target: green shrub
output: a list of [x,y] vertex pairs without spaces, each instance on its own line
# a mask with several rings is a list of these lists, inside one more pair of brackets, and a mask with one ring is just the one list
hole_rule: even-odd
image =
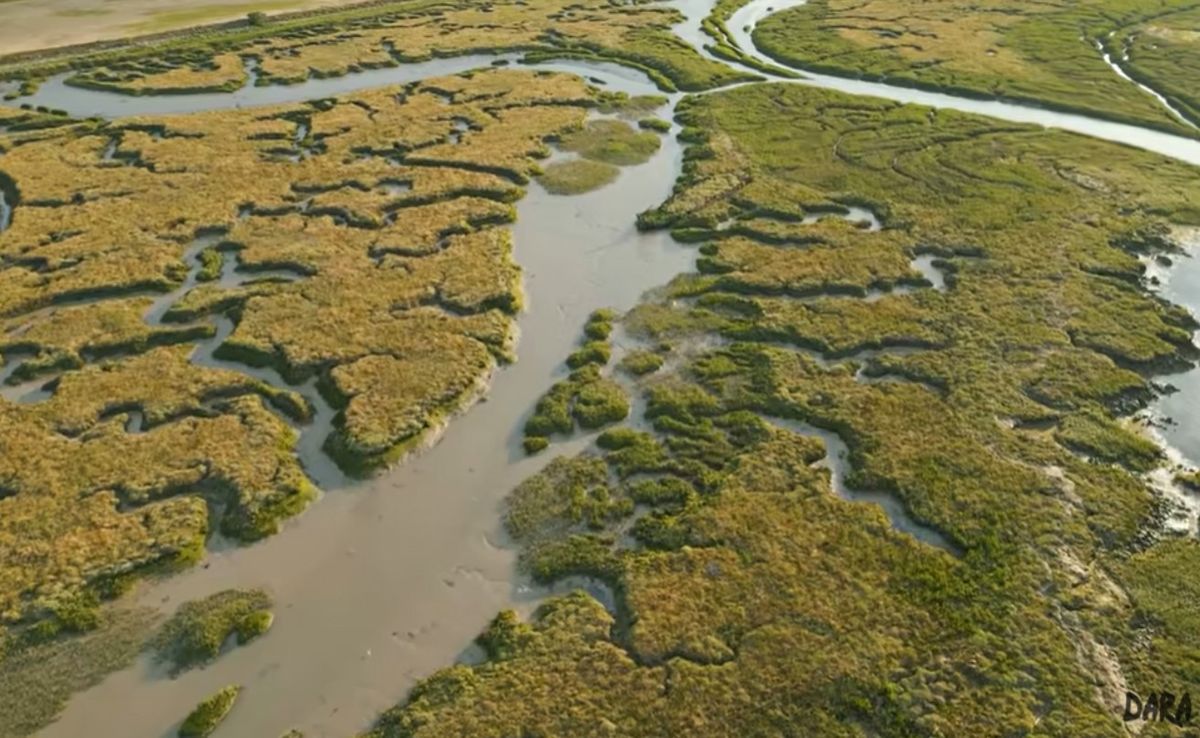
[[611,349],[608,343],[603,341],[589,341],[582,347],[571,354],[567,359],[567,365],[573,369],[578,369],[591,364],[602,366],[608,363],[611,356]]
[[236,626],[237,641],[239,645],[243,645],[266,633],[273,624],[274,614],[268,610],[260,610],[248,614],[239,620]]
[[627,373],[636,376],[643,376],[657,371],[665,363],[662,355],[651,351],[639,350],[634,350],[625,355],[618,364],[618,368]]
[[668,121],[656,118],[642,118],[638,123],[640,128],[666,134],[670,129],[672,124]]
[[544,436],[538,436],[526,436],[523,441],[523,448],[527,454],[532,455],[537,453],[547,448],[550,444],[550,439]]
[[242,687],[237,685],[231,685],[222,689],[200,703],[185,719],[179,729],[178,734],[179,738],[204,738],[210,735],[228,715],[242,691]]
[[269,609],[272,600],[261,590],[230,590],[220,592],[200,600],[184,603],[162,626],[152,640],[152,646],[157,658],[170,664],[172,672],[176,673],[206,663],[217,657],[223,645],[230,636],[236,633],[240,645],[267,631],[273,619]]

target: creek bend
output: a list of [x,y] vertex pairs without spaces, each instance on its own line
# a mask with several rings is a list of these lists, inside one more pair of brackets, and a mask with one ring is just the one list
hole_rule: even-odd
[[[234,711],[224,729],[231,735],[278,735],[293,727],[313,736],[348,736],[364,728],[378,713],[396,703],[418,679],[470,652],[469,645],[498,609],[529,610],[545,593],[514,580],[514,551],[504,544],[500,507],[509,490],[557,455],[583,450],[589,439],[580,437],[528,459],[520,448],[520,424],[543,391],[564,373],[562,365],[589,313],[600,306],[626,310],[646,291],[691,268],[696,253],[662,232],[639,233],[632,227],[637,213],[668,198],[683,163],[675,126],[650,162],[625,169],[615,185],[571,198],[553,197],[535,184],[517,207],[513,256],[523,270],[527,308],[519,317],[518,362],[496,371],[486,400],[452,423],[434,446],[391,471],[352,486],[341,476],[313,466],[329,411],[318,404],[313,429],[303,433],[299,453],[326,496],[277,535],[249,547],[219,547],[197,568],[143,588],[139,604],[169,610],[187,600],[230,587],[264,587],[272,593],[279,616],[270,635],[172,681],[146,658],[71,699],[61,717],[39,735],[75,737],[118,722],[130,738],[164,738],[202,697],[231,682],[245,684],[254,708]],[[70,87],[57,77],[20,102],[66,110],[73,115],[108,117],[169,114],[295,102],[464,71],[515,57],[465,56],[356,73],[284,87],[248,85],[235,93],[138,97]],[[883,84],[805,73],[804,78],[784,81],[1061,128],[1125,143],[1200,165],[1200,142],[1125,125],[998,101],[976,100]],[[539,64],[534,68],[569,72],[605,82],[606,88],[638,94],[658,92],[640,73],[614,64],[572,61]],[[765,14],[800,3],[755,0],[733,15],[728,28],[742,50],[766,63],[778,64],[753,46],[750,30]],[[217,336],[197,346],[194,362],[233,369],[284,387],[278,375],[212,359],[212,351],[231,327],[217,320]],[[677,29],[690,44],[703,44],[699,23],[712,9],[712,0],[671,2],[688,17]],[[896,527],[942,548],[946,543],[893,510],[895,500],[846,495],[882,504]],[[836,436],[807,426],[791,429],[825,439],[835,482],[844,450]],[[312,400],[312,387],[291,387]]]

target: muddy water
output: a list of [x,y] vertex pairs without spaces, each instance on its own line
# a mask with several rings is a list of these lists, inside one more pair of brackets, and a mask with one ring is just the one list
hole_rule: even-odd
[[[694,250],[675,244],[665,233],[639,234],[632,227],[637,212],[667,197],[683,161],[679,145],[669,136],[658,154],[645,165],[624,169],[616,183],[596,192],[570,198],[552,197],[535,185],[518,205],[519,219],[514,227],[515,259],[523,266],[528,309],[520,318],[519,362],[497,371],[489,397],[448,429],[436,446],[377,479],[350,486],[326,482],[324,499],[274,537],[250,547],[218,550],[199,568],[145,589],[142,602],[167,608],[227,587],[265,587],[274,595],[278,617],[269,636],[224,655],[212,665],[171,680],[145,660],[72,699],[61,719],[41,734],[47,736],[93,735],[97,726],[114,724],[114,705],[121,705],[120,734],[132,738],[167,736],[197,701],[229,682],[246,685],[244,702],[221,729],[228,736],[275,736],[294,726],[311,736],[347,736],[365,728],[379,712],[400,700],[415,680],[455,660],[497,611],[506,607],[527,608],[545,593],[513,582],[513,552],[502,544],[500,502],[511,488],[553,458],[549,453],[527,460],[519,448],[521,422],[538,397],[557,378],[589,312],[599,307],[631,308],[644,290],[664,283],[693,264]],[[650,93],[624,76],[606,78],[609,87]],[[561,454],[582,449],[583,440],[556,447]]]

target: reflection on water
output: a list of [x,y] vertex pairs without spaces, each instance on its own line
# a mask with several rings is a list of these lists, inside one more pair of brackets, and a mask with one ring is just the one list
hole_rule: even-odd
[[[1170,421],[1160,431],[1166,442],[1178,450],[1189,464],[1200,467],[1200,414],[1197,410],[1197,400],[1200,396],[1200,368],[1193,368],[1186,371],[1155,378],[1160,384],[1169,385],[1178,391],[1160,396],[1155,405],[1155,414]],[[1158,270],[1159,285],[1156,292],[1169,301],[1185,307],[1195,316],[1200,318],[1200,237],[1194,236],[1188,246],[1188,254],[1175,256],[1174,264],[1169,268]]]

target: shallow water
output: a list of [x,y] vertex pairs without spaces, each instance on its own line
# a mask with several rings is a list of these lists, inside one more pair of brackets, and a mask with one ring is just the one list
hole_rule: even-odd
[[11,222],[12,213],[12,209],[7,202],[4,191],[0,190],[0,232],[6,231]]
[[295,103],[340,96],[361,90],[408,83],[429,78],[453,75],[472,70],[491,67],[496,62],[504,62],[523,68],[565,72],[600,81],[605,89],[627,91],[636,88],[644,92],[657,93],[640,72],[612,63],[581,60],[566,60],[517,66],[520,55],[475,55],[442,58],[391,67],[354,72],[338,77],[309,79],[298,84],[256,86],[252,75],[246,85],[232,93],[175,94],[133,96],[111,91],[73,87],[65,82],[71,73],[58,74],[41,85],[35,94],[19,98],[15,104],[28,104],[62,110],[75,117],[96,117],[108,119],[135,116],[171,115]]
[[[221,731],[230,736],[272,736],[297,726],[308,736],[347,736],[365,728],[378,713],[400,700],[416,679],[454,661],[499,609],[530,607],[547,592],[514,579],[512,550],[503,545],[500,504],[511,488],[558,454],[582,450],[586,438],[557,445],[549,452],[527,459],[520,449],[520,424],[542,392],[565,372],[562,362],[577,340],[588,313],[599,307],[630,308],[644,292],[692,266],[696,252],[673,242],[666,233],[639,234],[632,228],[637,212],[669,195],[682,162],[681,148],[672,135],[649,163],[623,170],[615,184],[571,199],[551,196],[535,185],[519,204],[514,234],[516,261],[523,266],[528,310],[519,317],[518,363],[497,371],[488,398],[450,426],[436,446],[378,478],[326,493],[321,501],[275,536],[251,547],[222,549],[209,556],[203,566],[144,589],[141,602],[167,608],[226,587],[265,587],[275,596],[277,620],[269,636],[224,655],[212,665],[171,680],[145,660],[72,699],[61,719],[40,735],[79,737],[113,721],[113,705],[123,705],[120,734],[133,738],[165,736],[201,698],[232,681],[246,685],[245,705],[233,712]],[[610,86],[650,93],[624,76],[605,79]]]
[[[1159,396],[1154,406],[1155,416],[1170,420],[1160,431],[1165,441],[1179,451],[1185,461],[1194,466],[1200,466],[1200,419],[1195,398],[1200,397],[1200,366],[1185,371],[1155,378],[1158,383],[1174,387],[1177,391]],[[1194,235],[1186,243],[1186,254],[1172,255],[1173,263],[1169,268],[1153,270],[1161,280],[1154,291],[1171,302],[1185,307],[1200,320],[1200,235]]]

